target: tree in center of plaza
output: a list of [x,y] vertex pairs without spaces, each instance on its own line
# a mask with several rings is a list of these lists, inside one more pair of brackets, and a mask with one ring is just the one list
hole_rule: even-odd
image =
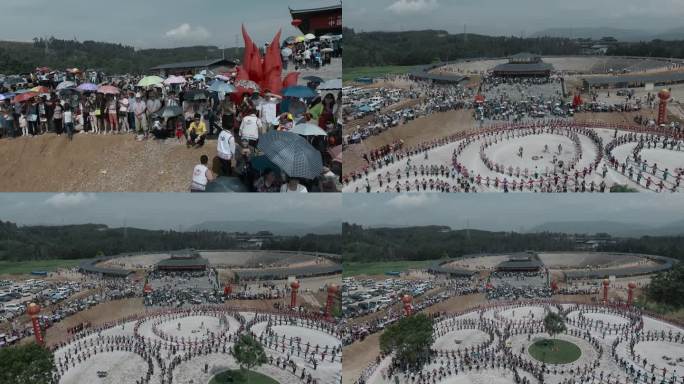
[[547,333],[553,338],[557,334],[565,332],[567,328],[565,324],[564,320],[562,316],[558,314],[553,312],[549,312],[544,319],[544,327]]
[[412,316],[405,317],[387,328],[380,337],[380,348],[383,353],[388,354],[394,352],[395,358],[404,369],[408,366],[419,368],[426,363],[433,340],[433,320],[424,314],[420,313]]
[[247,383],[249,382],[249,373],[245,370],[250,370],[267,362],[267,357],[263,347],[259,341],[249,334],[242,334],[235,344],[232,349],[232,354],[238,363]]

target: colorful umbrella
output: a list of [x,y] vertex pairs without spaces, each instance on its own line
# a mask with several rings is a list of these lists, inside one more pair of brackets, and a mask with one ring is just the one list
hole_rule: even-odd
[[49,93],[50,91],[50,89],[44,86],[38,86],[31,88],[32,93],[33,92],[42,93]]
[[82,92],[94,92],[98,90],[98,86],[96,84],[90,83],[83,83],[78,86],[77,89],[78,90]]
[[158,76],[147,76],[143,78],[136,84],[141,87],[146,87],[163,83],[164,79]]
[[120,91],[117,87],[109,85],[105,85],[98,87],[97,92],[105,94],[110,94],[115,95],[120,93]]
[[11,101],[14,103],[19,103],[28,101],[39,95],[38,93],[32,92],[27,92],[15,96],[13,100]]
[[254,91],[256,92],[260,90],[259,85],[253,81],[249,80],[240,80],[235,83],[235,87],[242,88],[248,90]]
[[310,88],[305,86],[291,86],[283,90],[283,96],[287,97],[304,98],[304,99],[309,98],[313,98],[316,96],[316,92]]
[[180,84],[184,84],[188,82],[183,77],[179,76],[173,76],[173,75],[162,82],[167,85]]

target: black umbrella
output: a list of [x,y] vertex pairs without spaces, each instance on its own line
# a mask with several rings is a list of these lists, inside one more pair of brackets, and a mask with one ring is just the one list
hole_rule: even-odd
[[184,100],[189,101],[199,101],[208,99],[208,92],[203,90],[189,90],[184,93]]
[[161,117],[165,118],[169,118],[181,115],[183,111],[182,112],[182,108],[178,106],[172,105],[173,106],[168,106],[163,109],[161,113]]
[[311,82],[318,83],[320,83],[319,84],[324,82],[324,80],[320,77],[312,75],[307,76],[303,77],[304,80],[307,80]]
[[321,175],[323,165],[321,153],[314,148],[308,141],[295,133],[276,131],[270,131],[259,138],[258,149],[271,161],[290,177],[294,177],[308,179],[313,179]]

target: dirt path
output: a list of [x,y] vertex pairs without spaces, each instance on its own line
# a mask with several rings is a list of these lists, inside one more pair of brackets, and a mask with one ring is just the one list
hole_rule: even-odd
[[40,136],[0,140],[0,191],[37,192],[41,191],[88,192],[159,192],[188,191],[190,177],[193,168],[203,153],[211,159],[216,155],[216,140],[208,140],[203,148],[189,149],[175,140],[136,142],[132,135],[93,135],[77,134],[71,143],[66,137],[47,134]]
[[424,117],[411,121],[406,124],[392,128],[378,135],[370,137],[362,142],[358,144],[351,145],[345,149],[344,156],[344,172],[345,174],[366,164],[361,156],[370,150],[393,142],[399,139],[403,140],[406,146],[412,146],[423,142],[453,134],[473,127],[474,121],[471,110],[458,110],[441,113],[436,113],[428,117]]

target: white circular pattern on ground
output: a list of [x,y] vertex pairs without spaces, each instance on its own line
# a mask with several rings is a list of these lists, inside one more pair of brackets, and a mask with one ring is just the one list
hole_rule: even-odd
[[157,329],[169,336],[180,338],[201,340],[209,338],[211,332],[217,335],[227,331],[225,327],[220,326],[218,317],[201,315],[199,316],[188,316],[177,319],[173,319],[165,321],[158,325],[157,324]]
[[521,307],[517,307],[504,310],[499,313],[500,318],[513,321],[542,321],[547,312],[547,308],[536,306],[523,306]]
[[[63,384],[81,384],[86,383],[113,384],[134,383],[144,375],[147,369],[147,363],[138,355],[134,353],[125,351],[114,351],[110,352],[99,353],[91,357],[77,367],[68,370],[58,383]],[[97,371],[105,371],[108,375],[103,378],[98,377]]]
[[660,370],[666,367],[668,371],[672,371],[676,369],[679,372],[684,372],[684,361],[677,362],[677,359],[684,359],[684,344],[677,343],[666,341],[640,341],[634,347],[634,351],[635,355],[644,357],[645,355],[648,360],[648,365],[653,364]]
[[[502,141],[496,144],[491,156],[496,156],[496,160],[490,159],[504,166],[507,174],[509,165],[515,168],[519,166],[522,172],[526,167],[530,173],[524,178],[523,174],[511,176],[489,168],[480,156],[480,146],[493,136],[481,135],[482,129],[475,130],[469,135],[473,140],[458,153],[457,159],[473,180],[479,175],[482,180],[480,184],[470,181],[470,187],[480,192],[500,192],[504,190],[503,185],[494,186],[494,181],[497,177],[500,182],[507,179],[509,191],[514,192],[511,187],[514,180],[518,186],[523,182],[523,192],[542,190],[541,178],[533,179],[535,167],[542,175],[548,165],[550,173],[544,177],[544,187],[550,179],[554,181],[551,185],[552,191],[561,191],[564,177],[559,171],[559,184],[555,184],[554,168],[550,162],[559,142],[563,144],[563,153],[559,156],[567,161],[574,156],[568,154],[574,152],[574,144],[570,139],[559,134],[573,125],[584,131],[576,131],[579,140],[581,157],[570,174],[567,186],[568,191],[575,191],[574,171],[580,171],[577,188],[581,192],[581,183],[584,179],[586,191],[590,191],[591,182],[594,182],[594,191],[598,191],[601,181],[605,182],[607,190],[614,184],[626,185],[639,191],[655,191],[659,189],[656,185],[662,179],[651,175],[652,183],[646,188],[646,175],[637,182],[635,173],[631,180],[626,169],[624,174],[610,166],[608,159],[604,155],[595,170],[593,164],[600,154],[599,149],[587,132],[594,134],[602,140],[604,148],[613,140],[614,130],[592,126],[594,125],[567,121],[564,128],[557,129],[555,133],[534,134]],[[404,157],[380,168],[368,170],[368,176],[362,173],[354,180],[345,176],[344,192],[365,192],[368,184],[371,192],[396,191],[398,180],[401,193],[406,191],[406,182],[408,179],[410,191],[415,192],[417,185],[422,193],[426,190],[421,187],[424,180],[431,180],[447,183],[450,187],[449,192],[461,191],[458,180],[464,178],[465,173],[458,174],[455,170],[452,155],[466,139],[460,139],[429,149],[427,159],[422,153]],[[669,168],[670,176],[663,184],[668,191],[675,186],[672,174],[677,167],[682,167],[682,158],[684,151],[654,150],[647,150],[641,150],[648,159],[649,164],[657,163],[659,169]],[[409,178],[405,177],[409,159],[411,167],[418,167],[447,166],[447,176],[409,173]],[[612,153],[619,162],[624,162],[636,143],[626,143],[614,147]],[[549,151],[543,159],[533,160],[532,155],[539,155],[540,149],[549,144]],[[513,125],[512,131],[526,131],[525,124]],[[518,157],[518,149],[523,146],[523,158]],[[584,177],[580,176],[585,168],[591,171]],[[602,175],[603,165],[607,166],[606,177]],[[618,135],[624,135],[630,131],[620,130]],[[529,180],[533,180],[532,189],[529,189]],[[677,190],[684,190],[684,182]],[[438,187],[426,191],[440,191]],[[489,153],[493,148],[487,148],[485,153]],[[488,186],[485,182],[487,177],[490,181]],[[401,179],[397,180],[397,174],[401,175]],[[387,182],[388,173],[391,181]],[[455,177],[451,177],[452,170]],[[502,136],[499,130],[498,137]]]
[[[328,345],[332,347],[340,344],[339,340],[333,336],[325,332],[318,330],[303,327],[288,325],[273,325],[270,329],[280,337],[285,336],[289,341],[289,338],[300,338],[302,346],[308,343],[313,347],[316,345],[323,346]],[[251,329],[257,336],[266,330],[267,322],[260,322],[252,326]]]
[[[589,321],[593,320],[593,324],[601,324],[604,326],[611,326],[616,325],[618,326],[629,325],[631,321],[627,318],[616,314],[596,312],[585,312],[581,314],[585,319],[585,321]],[[566,316],[573,319],[579,319],[580,311],[572,311]]]
[[437,338],[433,344],[432,348],[438,350],[455,350],[467,348],[481,344],[489,340],[489,336],[483,331],[476,329],[463,329],[461,330],[455,330]]

